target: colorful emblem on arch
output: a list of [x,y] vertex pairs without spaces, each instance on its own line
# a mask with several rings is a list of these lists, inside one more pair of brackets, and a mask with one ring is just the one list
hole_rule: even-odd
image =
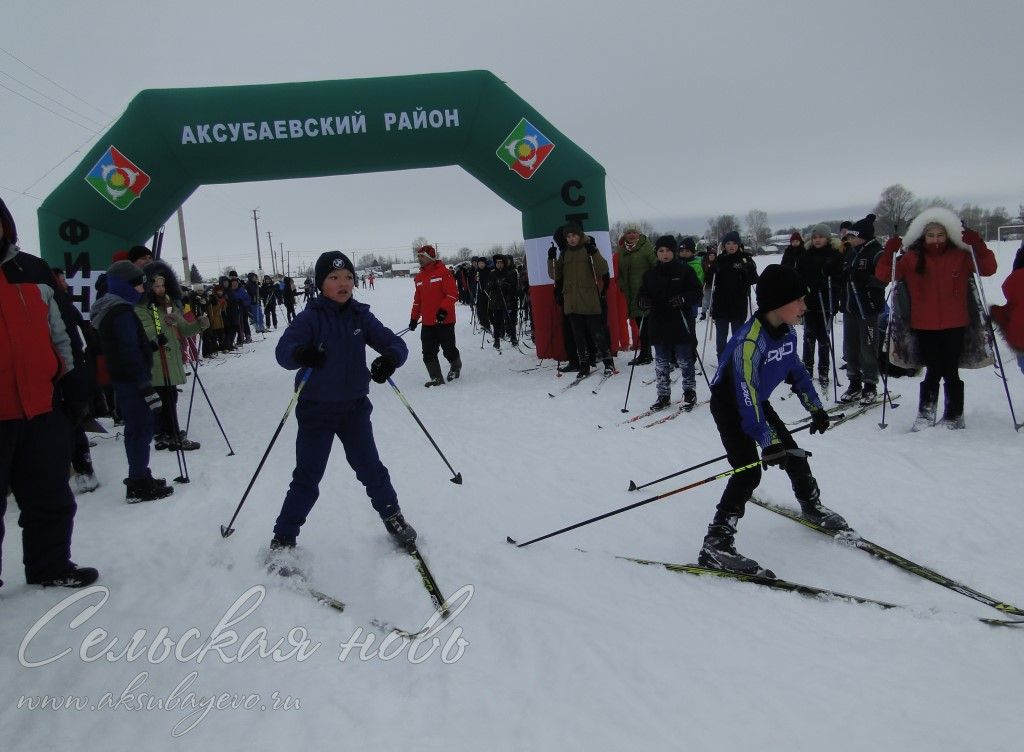
[[150,183],[150,176],[111,145],[84,179],[100,194],[119,210],[124,210],[140,196],[142,192]]
[[523,117],[518,124],[506,138],[496,152],[497,157],[522,178],[529,179],[533,176],[553,149],[555,145],[531,123]]

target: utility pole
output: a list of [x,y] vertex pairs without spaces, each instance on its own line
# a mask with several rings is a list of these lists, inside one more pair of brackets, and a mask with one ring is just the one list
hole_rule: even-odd
[[259,232],[258,229],[258,208],[252,210],[253,217],[256,235],[258,265],[258,269],[262,269]]
[[287,275],[290,276],[290,257],[291,253],[289,249],[287,256]]
[[270,250],[272,263],[272,269],[274,274],[276,275],[276,259],[275,255],[273,251],[272,240],[272,234],[269,230],[266,233],[268,237],[268,245]]
[[183,280],[187,281],[191,287],[191,272],[188,255],[185,228],[182,207],[177,208],[177,215],[182,255],[184,274]]
[[283,242],[279,242],[280,251],[281,255],[280,264],[280,268],[283,275],[285,272],[285,259],[283,247]]

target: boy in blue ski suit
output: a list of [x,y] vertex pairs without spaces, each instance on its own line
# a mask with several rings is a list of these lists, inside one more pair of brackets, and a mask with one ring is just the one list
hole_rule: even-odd
[[[319,484],[324,474],[335,436],[341,440],[347,460],[367,492],[373,506],[396,541],[405,546],[415,541],[416,531],[405,522],[388,471],[379,458],[372,431],[369,379],[383,384],[407,359],[408,347],[370,312],[370,306],[352,299],[355,277],[353,264],[341,251],[322,253],[315,266],[315,284],[323,295],[310,300],[285,331],[274,350],[279,365],[290,370],[301,369],[294,382],[300,391],[295,410],[298,427],[296,442],[296,466],[280,513],[275,524],[271,550],[294,548],[298,533],[319,495]],[[368,369],[364,360],[367,345],[380,353]]]
[[[811,416],[811,433],[823,433],[829,426],[830,419],[798,354],[794,326],[806,309],[803,298],[808,291],[794,269],[770,264],[759,277],[756,288],[758,309],[727,344],[712,383],[711,409],[731,466],[735,468],[755,463],[760,458],[764,466],[777,466],[787,471],[804,517],[830,530],[848,529],[845,519],[821,504],[819,488],[804,454],[768,401],[772,392],[784,381],[789,384]],[[745,504],[760,483],[761,469],[755,468],[730,476],[698,557],[701,566],[774,576],[755,561],[737,553],[734,546],[737,520],[743,516]]]

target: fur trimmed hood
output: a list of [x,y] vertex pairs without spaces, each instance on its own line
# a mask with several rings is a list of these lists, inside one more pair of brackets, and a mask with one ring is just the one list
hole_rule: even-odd
[[945,228],[950,241],[954,245],[966,251],[971,251],[970,247],[961,239],[963,230],[960,220],[956,214],[950,210],[942,207],[931,207],[921,212],[910,224],[903,239],[903,247],[908,247],[922,239],[927,225],[933,223],[941,224]]

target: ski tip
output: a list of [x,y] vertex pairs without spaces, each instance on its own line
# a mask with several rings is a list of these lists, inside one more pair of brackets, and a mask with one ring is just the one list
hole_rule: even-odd
[[228,538],[232,533],[233,535],[234,529],[221,525],[220,527],[220,531],[223,538]]
[[183,476],[179,476],[173,479],[175,483],[184,484],[190,483],[190,479]]
[[549,398],[555,398],[555,395],[551,393],[548,393]]
[[629,491],[633,491],[637,490],[638,487],[633,480],[630,480],[629,486],[628,489]]
[[507,536],[506,538],[506,542],[511,545],[518,545],[517,541],[512,538],[511,536]]
[[463,481],[461,473],[456,473],[456,475],[450,479],[451,482],[458,485],[462,485]]

